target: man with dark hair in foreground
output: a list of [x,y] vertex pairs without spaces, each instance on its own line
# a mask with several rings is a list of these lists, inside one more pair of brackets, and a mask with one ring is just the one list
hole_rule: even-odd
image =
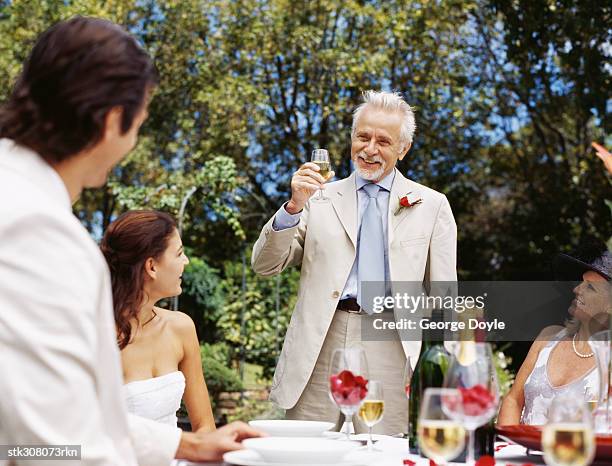
[[[84,188],[103,186],[111,169],[135,146],[138,130],[146,118],[149,95],[156,82],[156,73],[149,57],[128,33],[109,21],[78,17],[59,23],[42,34],[26,63],[9,100],[0,111],[0,324],[0,445],[82,445],[80,464],[89,465],[169,465],[175,457],[193,460],[218,460],[225,451],[241,448],[240,440],[260,434],[239,422],[210,433],[183,433],[179,429],[127,414],[122,396],[122,373],[116,339],[109,273],[98,247],[70,210]],[[74,464],[67,457],[55,464]],[[22,464],[18,458],[11,464]]]

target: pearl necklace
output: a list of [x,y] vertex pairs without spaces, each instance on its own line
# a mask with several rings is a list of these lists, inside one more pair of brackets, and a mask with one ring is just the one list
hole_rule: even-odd
[[589,358],[594,356],[594,352],[592,352],[588,354],[583,354],[577,351],[575,342],[577,333],[575,333],[572,339],[572,345],[574,353],[579,357],[584,359]]

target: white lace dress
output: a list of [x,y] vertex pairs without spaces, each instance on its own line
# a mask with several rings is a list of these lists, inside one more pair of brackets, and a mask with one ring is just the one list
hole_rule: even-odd
[[554,398],[563,395],[575,397],[586,401],[596,399],[599,392],[599,375],[596,367],[580,378],[570,383],[556,387],[552,386],[548,377],[547,364],[551,353],[554,348],[566,335],[565,328],[554,337],[540,352],[534,368],[526,381],[524,388],[525,403],[521,418],[521,424],[538,425],[546,424],[548,420],[548,411]]
[[124,385],[124,394],[129,412],[139,416],[154,420],[168,425],[177,426],[177,418],[176,413],[180,406],[181,401],[185,388],[185,379],[182,371],[176,371],[164,375],[152,378],[128,383]]

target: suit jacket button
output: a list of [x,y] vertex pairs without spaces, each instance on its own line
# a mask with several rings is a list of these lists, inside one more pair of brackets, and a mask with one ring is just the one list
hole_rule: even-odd
[[335,299],[340,297],[340,293],[339,291],[335,291],[332,293],[332,297]]

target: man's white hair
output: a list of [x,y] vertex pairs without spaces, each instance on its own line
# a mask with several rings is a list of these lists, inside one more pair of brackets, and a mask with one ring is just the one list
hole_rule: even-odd
[[399,92],[390,92],[382,91],[368,90],[363,93],[363,103],[358,106],[353,113],[352,136],[355,134],[357,123],[364,109],[369,106],[380,110],[400,113],[402,120],[400,131],[400,151],[403,151],[408,145],[412,144],[414,134],[416,127],[414,110],[403,98]]

